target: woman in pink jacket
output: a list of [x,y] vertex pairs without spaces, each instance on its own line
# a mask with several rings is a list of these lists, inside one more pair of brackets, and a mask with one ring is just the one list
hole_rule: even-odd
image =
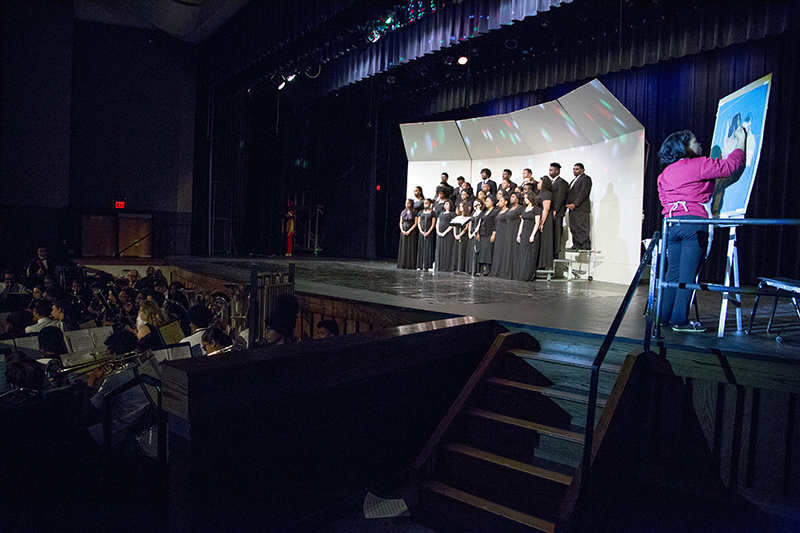
[[[745,145],[746,131],[740,126],[734,134],[736,146],[726,159],[712,159],[702,156],[702,149],[694,135],[689,131],[682,131],[671,134],[664,142],[658,154],[660,162],[668,165],[658,178],[658,189],[664,217],[680,217],[698,219],[709,218],[705,205],[709,201],[715,188],[715,180],[729,176],[745,164]],[[707,246],[709,233],[706,226],[684,225],[670,227],[667,245],[667,263],[666,282],[694,283]],[[671,323],[674,331],[702,332],[706,330],[700,324],[688,321],[688,310],[692,291],[685,289],[666,289],[663,294],[661,324]]]

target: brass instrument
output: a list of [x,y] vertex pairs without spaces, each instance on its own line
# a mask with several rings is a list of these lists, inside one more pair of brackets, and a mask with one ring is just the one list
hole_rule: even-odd
[[214,351],[207,354],[207,356],[212,356],[219,355],[225,353],[230,353],[242,351],[245,347],[243,345],[236,343],[231,345]]
[[77,364],[72,366],[64,367],[59,359],[53,359],[47,363],[45,370],[46,377],[50,383],[57,387],[63,386],[69,383],[74,383],[80,376],[91,373],[96,369],[101,369],[104,376],[127,368],[133,364],[138,364],[138,360],[143,354],[135,352],[128,352],[118,355],[97,357],[92,360]]

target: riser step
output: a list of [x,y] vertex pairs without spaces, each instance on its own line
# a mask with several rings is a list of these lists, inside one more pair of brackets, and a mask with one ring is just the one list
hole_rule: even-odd
[[564,495],[572,479],[568,476],[532,465],[512,460],[458,443],[452,443],[444,449],[443,458],[437,462],[437,471],[435,478],[450,486],[523,512],[547,519],[555,518]]
[[538,517],[513,509],[435,481],[427,481],[422,484],[420,494],[420,500],[423,507],[434,506],[439,514],[444,512],[448,519],[443,530],[450,531],[484,532],[491,531],[516,532],[526,532],[537,531],[549,533],[554,533],[555,529],[554,523]]
[[[489,410],[520,418],[535,420],[544,424],[564,428],[571,426],[585,427],[588,404],[588,396],[558,389],[528,384],[502,378],[488,378],[486,384],[485,401],[481,403]],[[595,425],[599,419],[606,401],[605,395],[599,395],[596,408]]]
[[[486,435],[498,435],[510,428],[516,428],[527,430],[530,434],[529,440],[522,440],[519,449],[523,452],[522,456],[516,456],[500,453],[498,454],[525,462],[530,462],[539,458],[577,468],[582,458],[584,434],[575,431],[549,426],[532,421],[504,415],[481,409],[475,408],[469,410],[465,413],[472,422],[468,420],[464,423],[473,430]],[[533,449],[533,457],[530,456],[530,450],[525,448],[528,441]],[[538,435],[538,445],[533,444],[534,440],[533,435]],[[480,449],[493,450],[483,446],[474,446]]]
[[[549,355],[536,355],[533,351],[527,354],[509,353],[505,360],[499,377],[523,383],[545,387],[556,388],[580,394],[588,394],[591,372],[591,364],[585,364],[562,357]],[[619,367],[615,365],[603,365],[598,375],[598,393],[605,396],[610,394],[619,372]]]

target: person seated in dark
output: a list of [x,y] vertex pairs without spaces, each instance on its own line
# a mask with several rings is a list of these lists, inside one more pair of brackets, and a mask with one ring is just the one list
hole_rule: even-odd
[[207,355],[215,355],[215,353],[225,348],[233,345],[232,339],[220,329],[212,326],[204,331],[201,338],[201,344],[206,356]]
[[136,335],[138,339],[136,351],[143,352],[149,349],[156,349],[165,345],[164,341],[158,329],[160,327],[166,324],[163,314],[159,306],[153,301],[148,299],[142,303],[138,313]]
[[44,298],[45,290],[42,285],[37,285],[32,288],[31,295],[32,297],[30,302],[27,307],[29,310],[33,310],[38,302]]
[[23,295],[30,294],[27,288],[16,280],[16,275],[14,271],[9,269],[4,271],[0,280],[0,308],[10,307],[19,305],[19,302],[14,302],[14,295],[18,295],[24,297]]
[[32,287],[37,284],[42,284],[45,276],[48,274],[53,274],[55,271],[55,264],[52,258],[48,257],[48,253],[47,248],[42,246],[37,249],[37,255],[29,261],[27,268],[28,280],[28,285]]
[[57,325],[56,321],[51,318],[52,309],[52,305],[47,299],[41,298],[37,303],[33,310],[32,316],[35,323],[25,329],[25,333],[37,333],[47,326],[55,326]]
[[203,333],[209,328],[213,319],[213,313],[204,305],[198,304],[191,307],[188,312],[188,317],[190,324],[191,334],[182,339],[181,343],[186,342],[190,343],[192,354],[193,357],[203,355],[202,346],[201,342]]
[[6,317],[5,330],[1,336],[0,334],[0,339],[8,339],[17,338],[25,335],[25,329],[34,323],[30,311],[22,309],[12,312]]
[[45,289],[44,298],[49,301],[53,304],[58,301],[67,299],[68,295],[66,291],[59,286],[55,285]]
[[166,300],[163,308],[167,315],[168,321],[177,320],[186,335],[191,331],[188,315],[188,299],[182,291],[184,287],[182,283],[178,282],[173,282],[170,286],[166,295]]
[[5,357],[5,379],[9,386],[14,390],[19,390],[24,389],[28,390],[43,391],[46,387],[47,382],[43,365],[34,360],[29,359],[23,354],[16,351]]
[[40,331],[37,336],[39,347],[39,352],[40,358],[54,358],[60,360],[60,356],[68,352],[64,339],[63,332],[59,327],[53,326],[47,326]]
[[[118,446],[137,427],[144,427],[151,404],[143,385],[132,387],[115,398],[111,407],[112,446]],[[93,419],[101,419],[104,397],[137,376],[132,368],[126,368],[104,376],[101,370],[97,369],[91,373],[86,383],[90,390],[97,388],[97,392],[91,397],[91,404],[96,410]],[[125,330],[117,330],[105,340],[106,356],[120,356],[133,352],[137,347],[137,338],[132,332]],[[98,445],[103,445],[103,425],[101,421],[87,429]]]
[[299,302],[294,295],[286,294],[282,294],[277,298],[274,310],[267,322],[268,328],[265,337],[265,341],[267,345],[273,345],[296,342],[294,332],[299,311]]
[[155,270],[153,266],[146,268],[146,276],[140,279],[136,284],[135,288],[140,291],[147,289],[154,289],[154,276]]
[[81,328],[77,319],[77,314],[69,300],[64,299],[56,302],[53,306],[51,317],[57,321],[57,327],[63,331],[75,331]]
[[339,328],[337,323],[333,320],[322,320],[317,323],[317,338],[324,338],[338,336],[339,334]]

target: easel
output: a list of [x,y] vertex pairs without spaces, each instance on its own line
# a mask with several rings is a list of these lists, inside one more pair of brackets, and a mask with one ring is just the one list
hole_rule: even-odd
[[[739,288],[740,284],[738,256],[737,234],[736,231],[737,227],[735,223],[729,227],[729,232],[726,264],[725,273],[724,286]],[[736,316],[737,332],[742,332],[741,294],[737,292],[732,296],[727,292],[723,292],[720,312],[720,316],[717,335],[721,339],[724,335],[725,321],[727,316],[728,304],[731,300],[736,309]]]

